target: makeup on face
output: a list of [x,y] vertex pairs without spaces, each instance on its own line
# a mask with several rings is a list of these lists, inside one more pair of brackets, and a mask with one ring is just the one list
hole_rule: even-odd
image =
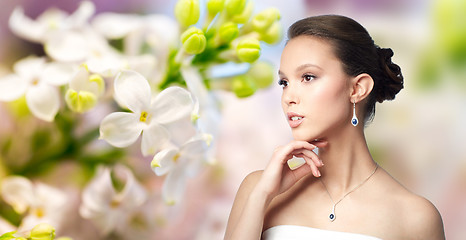
[[288,122],[291,128],[297,128],[304,120],[304,116],[294,112],[287,112]]
[[347,83],[349,79],[344,71],[340,61],[334,54],[332,47],[328,43],[317,38],[307,37],[299,37],[289,41],[285,47],[281,58],[278,84],[283,88],[282,97],[282,107],[287,121],[292,131],[294,138],[300,140],[308,140],[325,137],[329,135],[337,134],[344,126],[343,121],[348,113],[349,104],[347,99],[349,91]]

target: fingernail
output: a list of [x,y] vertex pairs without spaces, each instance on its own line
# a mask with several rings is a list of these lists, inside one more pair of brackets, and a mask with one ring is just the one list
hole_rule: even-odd
[[321,177],[321,175],[320,171],[317,171],[318,178],[319,177]]

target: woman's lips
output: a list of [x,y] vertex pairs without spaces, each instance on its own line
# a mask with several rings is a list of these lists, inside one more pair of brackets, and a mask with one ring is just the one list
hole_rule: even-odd
[[304,116],[297,114],[298,113],[289,112],[288,114],[287,112],[288,122],[291,128],[295,128],[299,126],[304,120]]

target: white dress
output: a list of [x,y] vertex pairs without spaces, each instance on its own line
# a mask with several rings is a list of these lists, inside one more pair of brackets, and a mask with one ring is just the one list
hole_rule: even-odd
[[360,234],[343,232],[335,231],[325,230],[303,226],[291,225],[279,225],[270,228],[264,231],[262,235],[262,240],[310,240],[314,239],[325,240],[380,240],[382,239],[376,237]]

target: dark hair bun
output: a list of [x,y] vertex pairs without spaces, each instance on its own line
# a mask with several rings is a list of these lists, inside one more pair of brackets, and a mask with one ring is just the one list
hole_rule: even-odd
[[379,81],[379,85],[377,91],[377,93],[375,97],[377,102],[381,103],[385,100],[394,100],[395,96],[403,87],[403,77],[401,72],[401,68],[397,64],[393,63],[391,59],[394,54],[390,48],[384,48],[376,47],[379,58],[382,71],[384,78]]

